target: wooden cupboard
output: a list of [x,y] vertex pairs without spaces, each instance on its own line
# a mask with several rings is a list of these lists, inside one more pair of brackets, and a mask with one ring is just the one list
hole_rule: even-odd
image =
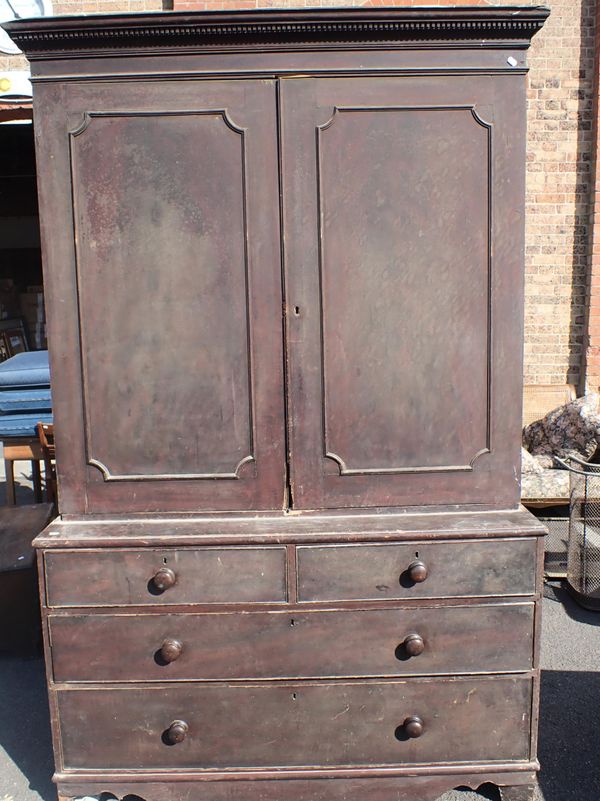
[[154,801],[350,801],[355,798],[431,801],[450,787],[496,781],[509,799],[527,799],[535,776],[541,527],[519,504],[526,48],[548,13],[543,7],[510,7],[313,9],[66,17],[11,23],[5,27],[31,60],[55,417],[61,516],[37,539],[59,793],[63,798],[107,792]]

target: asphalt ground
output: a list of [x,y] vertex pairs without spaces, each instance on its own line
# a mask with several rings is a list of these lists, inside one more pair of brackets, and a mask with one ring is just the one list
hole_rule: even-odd
[[[534,801],[600,801],[600,613],[587,612],[575,604],[564,590],[548,585],[543,602],[541,708],[539,735],[539,757],[542,767]],[[0,654],[0,801],[56,801],[56,794],[51,779],[53,764],[43,662],[41,658],[26,660]],[[438,801],[501,801],[496,787],[488,786],[476,791],[454,790],[443,795]],[[33,501],[26,464],[19,464],[16,472],[19,482],[17,497],[22,504]],[[4,485],[0,477],[0,503],[4,503]]]

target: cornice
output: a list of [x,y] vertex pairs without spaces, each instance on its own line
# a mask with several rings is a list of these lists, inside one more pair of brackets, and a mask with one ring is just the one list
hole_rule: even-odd
[[449,47],[471,43],[502,42],[518,46],[527,46],[531,38],[543,25],[550,11],[543,6],[471,7],[451,7],[284,9],[218,11],[188,13],[166,12],[135,14],[65,16],[15,21],[2,25],[11,37],[30,59],[103,53],[139,53],[165,50],[247,46],[252,49],[277,45],[293,46],[352,44],[359,46],[376,43],[398,45],[416,43],[441,43]]

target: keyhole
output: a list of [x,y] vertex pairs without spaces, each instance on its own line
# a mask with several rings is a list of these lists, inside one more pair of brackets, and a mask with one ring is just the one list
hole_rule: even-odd
[[298,306],[294,306],[294,314],[297,316],[301,315],[300,314],[300,307]]

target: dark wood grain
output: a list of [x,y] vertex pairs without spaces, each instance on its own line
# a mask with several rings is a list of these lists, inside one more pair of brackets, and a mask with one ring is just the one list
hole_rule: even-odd
[[[153,689],[60,690],[58,696],[62,732],[65,768],[191,768],[303,766],[383,765],[481,761],[526,760],[529,755],[530,720],[527,711],[531,696],[531,680],[513,677],[492,679],[416,680],[405,682],[340,683],[219,686],[172,686]],[[166,746],[161,737],[175,719],[185,720],[190,728],[184,741],[174,746]],[[425,722],[427,733],[415,740],[398,731],[407,717],[417,713]],[[79,731],[103,731],[103,738],[80,738]],[[490,730],[489,715],[494,708],[494,727]]]
[[[283,547],[265,548],[213,548],[180,550],[170,549],[83,551],[67,553],[48,553],[45,560],[47,591],[48,606],[94,606],[161,605],[188,603],[223,603],[227,602],[248,603],[282,602],[286,600],[285,552]],[[176,577],[176,582],[164,591],[158,590],[154,581],[157,572],[165,567],[172,571]]]
[[[216,680],[255,678],[378,676],[530,670],[532,666],[532,603],[485,606],[372,610],[261,612],[204,614],[112,615],[105,614],[50,616],[49,623],[52,642],[54,679],[58,682],[95,681],[121,682],[207,679]],[[405,638],[419,634],[424,648],[411,656]],[[175,660],[164,659],[165,641],[180,643]]]
[[[298,597],[300,601],[348,600],[516,595],[527,595],[535,592],[535,578],[536,542],[532,540],[447,543],[440,542],[409,545],[358,545],[298,546]],[[417,583],[411,579],[408,569],[415,559],[422,560],[427,567],[427,578]]]

